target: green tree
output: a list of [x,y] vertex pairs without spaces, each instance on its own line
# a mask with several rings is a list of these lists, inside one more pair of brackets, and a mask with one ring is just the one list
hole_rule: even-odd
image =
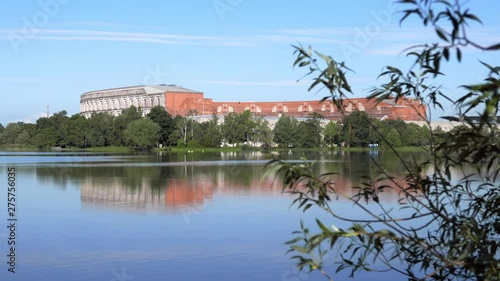
[[292,116],[286,115],[282,115],[275,124],[273,132],[274,132],[274,136],[273,140],[279,147],[283,147],[285,148],[290,147],[294,147],[298,145],[298,121]]
[[317,148],[321,146],[322,138],[322,129],[320,121],[320,118],[310,118],[306,120],[299,122],[297,129],[297,143],[299,147],[304,148]]
[[342,141],[342,125],[337,122],[331,121],[325,126],[324,131],[324,143],[329,146],[334,145],[340,145]]
[[169,137],[169,143],[174,144],[180,147],[185,147],[188,142],[194,138],[195,121],[189,116],[185,117],[177,115],[174,119],[175,127],[176,127]]
[[4,127],[0,122],[0,135],[2,133],[5,128]]
[[71,116],[66,124],[65,133],[66,131],[65,140],[66,145],[70,147],[85,148],[89,146],[89,132],[90,134],[89,120],[83,116],[78,114],[74,114],[76,115]]
[[19,145],[34,145],[34,138],[36,131],[36,126],[35,124],[27,123],[20,123],[21,128],[21,132],[18,136],[15,143]]
[[45,149],[57,146],[58,136],[59,135],[56,128],[52,126],[48,127],[42,128],[37,129],[37,134],[35,135],[34,142],[36,146],[40,149]]
[[[378,132],[380,134],[372,134],[372,135],[375,140],[374,141],[382,145],[387,145],[386,140],[383,139],[389,134],[392,129],[395,129],[400,135],[401,136],[405,136],[407,124],[402,120],[400,119],[394,120],[390,119],[386,119],[384,120],[376,120],[371,122]],[[405,140],[401,140],[406,146]]]
[[420,145],[419,134],[420,127],[415,124],[411,123],[409,124],[405,124],[405,130],[402,132],[397,132],[400,134],[401,138],[401,145],[406,146],[418,146]]
[[251,118],[251,113],[248,109],[245,112],[241,113],[232,112],[225,116],[224,121],[222,125],[222,130],[223,136],[226,142],[232,144],[238,144],[250,141],[250,135],[255,125],[255,124]]
[[418,144],[421,146],[427,146],[431,144],[431,132],[428,126],[422,126],[420,127],[419,128],[417,137],[418,141]]
[[32,144],[32,137],[28,131],[27,130],[23,130],[18,136],[16,140],[16,144],[24,145],[28,145]]
[[399,132],[395,129],[391,129],[391,131],[387,134],[386,139],[390,147],[397,147],[401,146],[402,141],[401,140],[401,136]]
[[34,144],[40,148],[56,147],[55,146],[61,147],[65,147],[66,143],[65,139],[68,132],[66,132],[68,119],[67,112],[64,110],[56,113],[48,118],[44,117],[40,118],[36,121],[36,132],[34,135]]
[[200,140],[199,142],[202,147],[220,147],[222,142],[222,134],[221,129],[218,123],[218,116],[214,113],[211,120],[206,122],[203,122],[200,127],[201,131],[201,135]]
[[124,136],[127,144],[134,147],[148,150],[156,146],[159,139],[159,134],[161,130],[160,126],[148,118],[145,118],[133,121],[132,121],[128,126],[124,133]]
[[68,122],[69,116],[68,118],[66,109],[56,113],[48,119],[50,123],[51,127],[55,130],[55,146],[62,147],[66,147],[65,139],[66,133],[67,135],[66,128],[67,128],[66,123]]
[[15,144],[19,134],[22,133],[22,129],[21,124],[23,123],[9,123],[0,135],[0,144]]
[[88,139],[90,147],[103,147],[112,145],[115,139],[113,126],[114,122],[114,116],[106,113],[93,113],[88,121],[89,131],[88,135]]
[[138,108],[134,106],[122,110],[121,114],[113,118],[112,134],[108,136],[110,144],[118,146],[126,146],[126,140],[124,136],[124,132],[127,128],[130,123],[134,121],[138,120],[142,118],[142,111]]
[[362,111],[355,111],[350,114],[342,118],[343,129],[343,139],[347,147],[353,146],[364,147],[372,141],[372,128],[370,124],[371,121],[366,112]]
[[176,125],[173,117],[166,111],[164,107],[160,106],[155,106],[150,111],[147,116],[154,122],[160,126],[160,130],[159,143],[165,146],[175,145],[177,143],[170,143],[169,138],[170,136],[176,128]]
[[270,125],[268,121],[261,116],[258,116],[253,120],[254,124],[251,131],[249,136],[249,140],[254,144],[252,145],[260,144],[265,147],[270,147],[272,142],[272,130],[270,129]]
[[[351,276],[360,271],[392,270],[411,280],[500,280],[500,191],[498,181],[500,152],[496,120],[500,106],[500,66],[493,66],[481,61],[487,72],[483,83],[462,86],[466,93],[454,101],[457,112],[445,118],[452,121],[464,121],[471,129],[442,132],[437,136],[428,121],[430,160],[405,159],[393,146],[388,146],[400,160],[400,167],[406,170],[400,181],[383,168],[382,163],[374,163],[381,171],[374,177],[366,179],[353,195],[337,189],[329,174],[319,174],[312,163],[296,164],[275,160],[270,163],[282,177],[286,190],[298,196],[295,201],[304,212],[315,205],[328,214],[335,225],[335,220],[351,223],[348,229],[334,227],[317,219],[317,231],[313,232],[303,224],[289,244],[299,267],[319,271],[330,279],[331,266],[337,271],[350,270]],[[440,0],[397,0],[404,7],[402,22],[414,15],[435,30],[439,42],[419,45],[406,51],[413,60],[412,66],[407,72],[390,65],[386,67],[378,78],[386,82],[371,90],[369,98],[375,101],[391,99],[396,101],[407,98],[420,98],[430,107],[443,108],[442,99],[454,100],[441,91],[438,77],[444,75],[441,65],[453,60],[461,63],[463,47],[468,46],[487,52],[500,51],[500,43],[489,46],[483,46],[467,37],[467,28],[471,23],[480,21],[463,2]],[[297,45],[295,66],[306,67],[313,80],[310,90],[320,88],[328,89],[328,96],[341,112],[343,101],[352,91],[345,74],[350,70],[344,63]],[[344,197],[365,214],[367,218],[346,214],[335,209],[334,197]],[[400,212],[395,215],[393,206],[380,201],[379,194],[389,187],[395,189],[401,197],[398,201]],[[324,258],[330,252],[341,253],[333,263],[326,263]],[[466,115],[478,111],[479,122],[473,123]],[[376,131],[376,125],[370,120],[369,126]],[[388,134],[399,133],[395,127]]]

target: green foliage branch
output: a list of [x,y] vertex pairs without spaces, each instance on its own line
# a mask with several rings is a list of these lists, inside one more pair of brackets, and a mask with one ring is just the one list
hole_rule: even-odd
[[[294,239],[287,242],[299,269],[318,270],[332,281],[331,266],[337,271],[350,270],[350,277],[361,271],[396,271],[410,280],[500,280],[500,226],[499,139],[497,119],[500,97],[499,67],[480,62],[489,71],[482,84],[461,86],[467,93],[455,100],[443,93],[437,79],[443,75],[441,65],[452,60],[452,51],[458,64],[462,61],[462,48],[470,47],[490,52],[499,51],[500,43],[485,47],[469,38],[466,31],[471,22],[482,22],[459,1],[433,0],[399,0],[404,8],[401,22],[412,16],[419,17],[424,25],[433,27],[440,42],[415,46],[404,52],[414,61],[408,72],[388,65],[378,77],[388,82],[372,89],[368,98],[379,102],[388,99],[395,100],[417,98],[430,108],[443,108],[443,100],[452,101],[457,113],[444,119],[464,122],[462,129],[433,134],[429,116],[423,116],[431,133],[427,150],[431,157],[427,160],[419,162],[401,157],[394,148],[394,144],[381,135],[383,142],[397,154],[406,172],[402,178],[389,174],[381,164],[372,159],[378,170],[377,176],[364,178],[353,194],[348,193],[336,188],[333,173],[319,173],[315,162],[291,163],[275,159],[268,163],[268,171],[281,179],[285,191],[295,195],[294,204],[304,212],[315,206],[329,214],[333,221],[350,223],[350,227],[342,229],[316,219],[318,233],[314,233],[301,222],[301,229],[293,233]],[[310,69],[304,77],[314,76],[309,90],[327,90],[328,94],[322,101],[330,99],[342,113],[344,102],[352,92],[347,77],[348,68],[344,62],[337,62],[333,58],[299,45],[294,47],[296,58],[294,66]],[[362,218],[345,215],[334,208],[336,198],[346,199],[366,215]],[[389,189],[399,194],[398,210],[389,209],[380,199],[380,194]],[[467,116],[476,111],[480,117],[478,123]],[[377,128],[371,120],[367,120],[376,133]],[[333,253],[336,257],[332,263],[328,259]]]

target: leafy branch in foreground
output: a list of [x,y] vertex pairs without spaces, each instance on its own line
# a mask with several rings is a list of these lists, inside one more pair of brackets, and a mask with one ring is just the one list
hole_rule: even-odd
[[[347,67],[344,62],[336,62],[331,56],[327,56],[314,50],[314,53],[311,47],[306,50],[301,45],[292,47],[295,49],[294,54],[297,54],[297,58],[293,65],[301,67],[309,67],[309,72],[303,77],[319,72],[321,73],[317,77],[313,78],[313,82],[308,89],[309,91],[319,86],[322,86],[318,91],[326,88],[328,91],[330,96],[322,99],[321,102],[331,97],[333,102],[339,110],[343,111],[342,101],[346,98],[348,94],[352,94],[351,86],[349,84],[346,77],[346,71],[353,71]],[[323,60],[326,65],[324,68],[321,67],[316,56]]]
[[[349,228],[341,229],[316,220],[318,233],[314,234],[301,223],[301,228],[288,243],[300,269],[318,270],[332,281],[328,271],[332,266],[338,271],[349,269],[351,276],[360,271],[396,271],[411,280],[500,280],[500,183],[498,177],[500,173],[500,142],[497,120],[500,98],[499,67],[480,62],[490,71],[482,84],[462,86],[467,93],[455,100],[441,92],[436,78],[443,75],[440,64],[450,61],[452,49],[456,51],[456,60],[460,63],[462,59],[461,48],[469,47],[492,52],[500,49],[500,43],[485,47],[468,37],[466,32],[469,22],[482,22],[458,1],[434,0],[397,0],[408,8],[403,10],[402,22],[410,16],[416,16],[435,29],[439,43],[417,45],[406,54],[415,61],[407,72],[392,66],[387,66],[379,77],[389,81],[370,91],[369,98],[376,101],[420,98],[428,107],[443,108],[443,100],[452,101],[456,109],[456,115],[444,117],[449,120],[464,122],[464,127],[444,133],[438,137],[431,134],[428,160],[422,162],[410,161],[397,154],[405,170],[404,175],[390,175],[381,164],[372,159],[379,171],[376,177],[363,179],[363,183],[350,194],[335,187],[335,176],[330,173],[319,174],[315,163],[308,162],[295,164],[276,159],[268,163],[269,171],[280,177],[285,191],[296,196],[294,203],[304,212],[315,206],[329,214],[333,221],[351,223]],[[347,95],[352,92],[346,77],[347,66],[342,62],[337,62],[331,57],[300,46],[294,46],[297,58],[293,66],[308,67],[309,71],[304,77],[312,75],[314,80],[309,89],[328,89],[328,96],[323,99],[331,99],[341,113],[345,102],[349,102]],[[337,209],[333,201],[338,197],[350,202],[363,213],[364,217],[353,217]],[[379,200],[380,194],[390,188],[399,195],[397,210],[391,209]],[[475,111],[480,116],[476,121],[468,116]],[[431,132],[429,116],[423,116]],[[326,260],[335,255],[333,264]],[[391,143],[383,139],[391,147]]]

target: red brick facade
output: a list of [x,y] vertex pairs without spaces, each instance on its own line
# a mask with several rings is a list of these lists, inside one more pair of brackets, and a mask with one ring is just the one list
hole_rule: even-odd
[[172,92],[166,92],[165,95],[165,107],[168,112],[173,115],[178,115],[185,116],[190,114],[205,115],[211,115],[213,111],[212,99],[208,99],[204,97],[203,93],[194,93]]
[[204,98],[204,93],[187,93],[165,92],[165,107],[170,114],[185,116],[190,114],[201,115],[210,115],[214,113],[222,116],[234,112],[241,113],[249,109],[255,116],[278,117],[284,114],[296,117],[307,117],[312,113],[320,113],[325,119],[340,120],[344,114],[349,114],[355,110],[364,111],[371,117],[376,118],[401,119],[407,121],[420,121],[426,119],[426,107],[419,100],[411,99],[399,100],[397,103],[391,100],[384,101],[377,104],[375,101],[364,98],[352,98],[343,102],[343,114],[329,99],[321,103],[317,100],[301,101],[250,102],[213,102],[212,99]]

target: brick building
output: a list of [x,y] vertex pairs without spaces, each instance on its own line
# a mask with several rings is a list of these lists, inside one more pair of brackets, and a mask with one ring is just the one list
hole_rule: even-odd
[[423,121],[426,117],[426,107],[418,99],[406,99],[397,101],[391,100],[385,100],[377,104],[375,101],[364,98],[354,98],[343,101],[343,113],[329,100],[320,103],[318,100],[298,101],[251,102],[247,101],[214,101],[210,98],[205,98],[203,93],[183,88],[179,86],[162,84],[153,86],[139,86],[102,90],[85,93],[81,96],[81,114],[88,117],[94,112],[106,112],[117,115],[123,110],[133,105],[142,109],[146,115],[153,106],[161,105],[165,107],[168,112],[173,115],[197,115],[208,116],[214,113],[223,116],[233,112],[241,113],[248,109],[254,116],[278,117],[284,114],[300,117],[307,117],[312,113],[320,113],[325,119],[338,120],[344,115],[357,110],[366,112],[369,116],[379,119],[401,119],[407,121]]

